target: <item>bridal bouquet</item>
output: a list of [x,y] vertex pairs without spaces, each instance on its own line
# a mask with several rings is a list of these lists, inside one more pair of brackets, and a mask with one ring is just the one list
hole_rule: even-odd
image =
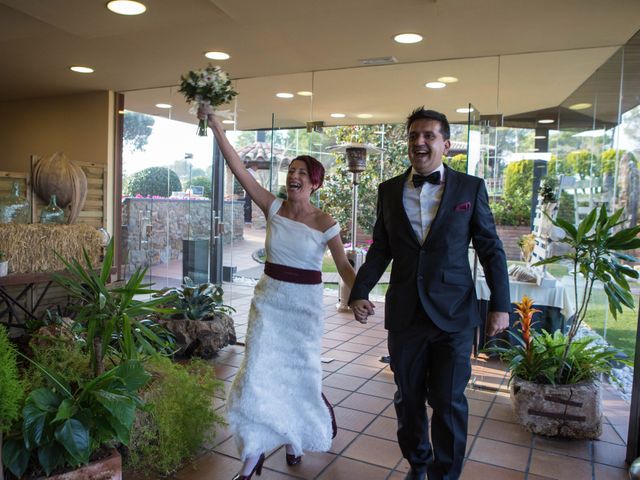
[[[198,70],[189,71],[187,74],[182,76],[179,91],[184,94],[187,102],[191,103],[194,111],[201,106],[206,109],[209,107],[215,107],[230,102],[237,93],[233,89],[227,74],[220,67],[209,64],[206,68]],[[197,133],[201,136],[207,136],[207,118],[200,120]]]

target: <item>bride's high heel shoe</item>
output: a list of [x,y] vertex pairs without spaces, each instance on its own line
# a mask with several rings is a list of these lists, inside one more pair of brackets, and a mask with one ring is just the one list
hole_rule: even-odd
[[248,475],[240,475],[240,473],[236,474],[233,478],[233,480],[250,480],[255,472],[257,476],[260,476],[262,471],[263,464],[265,459],[265,455],[266,454],[262,453],[259,458],[256,464]]
[[286,461],[287,465],[292,466],[293,466],[297,465],[301,463],[302,456],[297,456],[293,454],[286,453]]

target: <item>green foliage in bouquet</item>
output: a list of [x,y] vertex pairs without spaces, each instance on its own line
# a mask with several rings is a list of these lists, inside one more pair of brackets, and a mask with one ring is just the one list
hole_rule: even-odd
[[[185,97],[188,102],[194,105],[200,105],[206,107],[214,107],[228,103],[238,94],[232,88],[231,81],[226,73],[218,66],[209,65],[203,69],[190,71],[181,77],[181,81],[179,90]],[[207,132],[207,124],[206,119],[201,119],[198,128],[198,135],[202,136],[206,136]]]
[[215,412],[212,400],[215,395],[223,395],[222,382],[215,378],[215,371],[211,365],[201,360],[193,360],[186,364],[177,364],[164,357],[151,358],[146,367],[153,378],[143,395],[148,408],[138,412],[131,435],[127,458],[127,467],[135,471],[155,472],[161,475],[168,475],[197,453],[205,440],[213,441],[214,426],[224,424],[224,419]]

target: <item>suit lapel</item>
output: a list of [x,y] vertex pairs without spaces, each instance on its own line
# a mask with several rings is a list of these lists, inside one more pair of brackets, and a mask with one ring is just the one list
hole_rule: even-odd
[[445,179],[444,188],[440,203],[435,217],[432,223],[426,238],[422,246],[426,247],[433,236],[435,231],[446,221],[446,217],[453,211],[453,207],[457,196],[456,193],[459,186],[459,179],[457,173],[446,165],[444,165],[445,171]]

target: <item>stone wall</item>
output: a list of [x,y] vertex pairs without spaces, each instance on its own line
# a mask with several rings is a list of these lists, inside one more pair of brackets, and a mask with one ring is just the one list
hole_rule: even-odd
[[[125,257],[130,266],[147,265],[155,265],[182,258],[183,240],[189,238],[209,238],[211,201],[206,200],[155,199],[145,198],[124,198],[122,204],[122,233]],[[224,202],[223,212],[224,226],[223,243],[228,244],[233,240],[243,239],[244,216],[242,202]]]

